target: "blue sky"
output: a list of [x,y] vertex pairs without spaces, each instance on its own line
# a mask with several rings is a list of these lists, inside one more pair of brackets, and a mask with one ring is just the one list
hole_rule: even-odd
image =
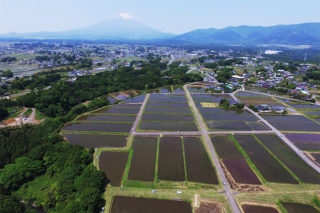
[[232,25],[262,25],[291,24],[307,22],[320,22],[320,0],[0,0],[0,33],[21,32],[57,31],[77,28],[93,24],[106,19],[110,19],[120,13],[127,13],[143,23],[154,28],[167,32],[174,33],[181,33],[200,28],[208,28],[213,27],[220,28]]

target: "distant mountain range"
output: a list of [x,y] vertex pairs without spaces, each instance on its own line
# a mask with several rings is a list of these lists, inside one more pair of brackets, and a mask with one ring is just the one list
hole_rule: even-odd
[[176,36],[173,40],[182,42],[183,41],[198,44],[204,45],[209,44],[270,44],[305,45],[320,45],[320,23],[303,23],[305,24],[285,25],[280,25],[267,27],[257,26],[246,26],[228,27],[221,29],[209,28],[211,29],[200,29],[196,30]]
[[320,23],[307,23],[291,25],[280,25],[267,27],[257,26],[246,26],[228,27],[220,29],[213,28],[207,29],[199,29],[179,35],[165,33],[147,26],[134,19],[126,19],[119,17],[90,26],[78,29],[66,31],[56,32],[22,33],[24,34],[12,33],[0,35],[0,38],[13,38],[36,39],[76,39],[99,40],[122,41],[150,41],[157,40],[163,41],[166,43],[182,43],[198,45],[226,45],[243,44],[247,45],[270,44],[297,45],[315,45],[320,46]]
[[56,32],[49,32],[27,33],[20,34],[18,33],[12,33],[1,35],[0,34],[0,38],[16,38],[39,39],[77,39],[100,40],[128,41],[143,40],[166,39],[171,38],[174,36],[173,34],[165,33],[144,25],[138,21],[134,19],[126,19],[121,17],[117,17],[112,19],[108,20],[89,26],[78,29],[66,31]]

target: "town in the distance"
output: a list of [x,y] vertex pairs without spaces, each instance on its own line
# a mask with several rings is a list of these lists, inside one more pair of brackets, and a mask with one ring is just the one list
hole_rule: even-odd
[[0,0],[0,209],[0,213],[320,213],[320,37],[319,0],[291,1],[227,1],[208,0],[188,1],[154,1],[136,0],[102,1],[98,0],[84,1],[67,0],[41,1]]

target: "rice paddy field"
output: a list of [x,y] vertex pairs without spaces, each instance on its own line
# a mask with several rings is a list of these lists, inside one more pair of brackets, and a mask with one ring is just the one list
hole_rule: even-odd
[[315,132],[319,132],[320,130],[320,125],[317,123],[303,116],[299,115],[278,115],[280,116],[274,115],[264,115],[263,118],[267,120],[270,123],[276,128],[282,131],[300,131]]
[[187,102],[185,95],[167,94],[151,94],[143,114],[139,127],[139,131],[186,131],[197,131],[197,127],[194,120],[191,110]]
[[243,184],[251,184],[260,185],[261,183],[257,176],[255,174],[247,163],[244,157],[241,153],[237,148],[235,144],[231,139],[229,136],[213,136],[215,137],[211,137],[212,144],[214,145],[215,149],[219,156],[221,160],[234,180],[238,183]]
[[131,158],[129,157],[130,166],[128,176],[128,183],[124,182],[130,186],[139,182],[151,182],[153,187],[158,185],[161,186],[161,181],[180,182],[200,184],[206,184],[215,185],[219,184],[218,178],[216,174],[215,169],[199,137],[177,137],[171,136],[155,137],[138,136],[134,138],[132,147],[133,153]]
[[113,198],[111,210],[110,213],[165,213],[192,213],[192,209],[190,203],[181,201],[167,200],[156,199],[144,198],[129,197],[121,196],[117,196]]
[[293,108],[300,113],[301,113],[314,120],[318,122],[319,125],[320,123],[320,105],[308,104],[304,102],[289,102],[285,104],[287,104]]
[[92,148],[113,147],[124,147],[126,146],[127,136],[123,135],[106,135],[86,134],[81,134],[78,133],[74,134],[64,134],[64,136],[67,140],[69,142],[74,145],[78,145],[82,146],[86,148]]
[[278,213],[278,210],[272,207],[266,206],[262,206],[254,205],[244,204],[243,206],[242,204],[242,208],[244,212],[245,213]]
[[[217,174],[208,145],[204,140],[198,127],[198,121],[183,89],[179,87],[159,88],[156,93],[129,98],[130,94],[114,93],[117,98],[125,98],[119,103],[104,107],[77,117],[74,121],[66,124],[61,133],[71,144],[95,149],[94,158],[94,165],[105,173],[110,183],[106,190],[106,212],[113,213],[185,212],[202,213],[215,212],[228,213],[232,212],[224,193],[221,181]],[[259,122],[256,117],[246,110],[241,111],[227,110],[219,108],[219,101],[224,98],[231,100],[229,94],[204,94],[201,89],[191,95],[202,118],[200,120],[208,131],[219,131],[219,135],[215,132],[211,132],[210,138],[224,173],[228,176],[227,180],[236,183],[234,190],[236,199],[242,196],[253,198],[261,196],[278,197],[269,202],[264,199],[256,203],[238,203],[243,213],[259,212],[274,213],[284,209],[289,212],[293,209],[290,205],[286,207],[280,202],[288,199],[279,198],[277,193],[286,188],[290,191],[287,196],[291,198],[291,193],[295,190],[301,190],[299,197],[289,200],[291,203],[306,204],[305,200],[300,203],[300,199],[311,190],[316,190],[316,184],[320,184],[320,176],[297,156],[276,136],[267,134],[245,135],[236,131],[269,130],[266,126]],[[319,125],[308,117],[297,115],[286,116],[263,116],[273,125],[281,130],[300,149],[309,152],[309,157],[319,161]],[[241,98],[260,100],[267,99],[262,95],[243,92],[236,95]],[[136,121],[140,109],[145,98],[146,104],[142,111],[141,119]],[[138,125],[134,135],[131,131],[135,120]],[[194,206],[196,193],[200,196],[197,207]],[[223,131],[232,131],[236,132],[232,135],[223,135]],[[314,205],[310,203],[311,208],[318,210]],[[242,187],[250,189],[241,192]],[[305,211],[310,211],[305,207],[300,207]],[[254,192],[250,192],[251,189],[258,189]]]
[[253,136],[249,135],[235,135],[235,138],[241,147],[245,152],[265,179],[269,182],[281,183],[285,183],[298,184],[298,182],[280,163],[280,162],[275,159]]
[[128,157],[128,153],[124,152],[102,152],[99,159],[99,166],[100,170],[104,171],[108,180],[112,186],[119,186],[121,185],[121,181],[123,176]]
[[313,207],[314,206],[299,203],[287,202],[281,202],[281,205],[285,208],[288,213],[319,213],[320,211]]

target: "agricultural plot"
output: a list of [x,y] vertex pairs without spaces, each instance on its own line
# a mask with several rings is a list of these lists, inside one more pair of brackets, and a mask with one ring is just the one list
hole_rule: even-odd
[[261,97],[239,97],[237,98],[241,101],[240,102],[246,105],[252,105],[256,106],[257,105],[266,104],[274,106],[275,105],[279,106],[283,106],[284,105],[280,103],[276,100],[270,97],[265,97],[267,98]]
[[207,125],[210,130],[225,131],[242,131],[261,130],[267,130],[267,127],[266,127],[262,124],[258,122],[254,122],[250,123],[249,122],[231,121],[209,121],[208,120]]
[[112,104],[118,100],[110,96],[108,96],[107,99],[108,100],[110,104]]
[[218,113],[212,114],[206,113],[204,116],[205,119],[208,120],[222,121],[226,120],[237,121],[244,121],[242,122],[248,121],[250,122],[258,120],[255,117],[247,112],[243,112],[245,113],[241,113],[235,114],[236,113],[224,114],[216,114]]
[[129,180],[152,181],[154,180],[155,168],[156,159],[157,143],[157,138],[155,137],[136,137],[134,138],[133,147],[133,156],[131,161],[131,165],[128,177]]
[[320,151],[320,134],[311,134],[293,133],[286,133],[285,136],[299,148],[299,149],[307,151]]
[[140,108],[141,106],[141,104],[115,104],[117,105],[112,105],[108,107],[115,108]]
[[261,94],[254,93],[248,92],[240,92],[236,93],[236,96],[241,97],[260,97],[267,98],[268,96]]
[[293,152],[281,141],[280,142],[279,138],[274,135],[256,135],[256,136],[268,149],[272,151],[275,156],[280,160],[299,178],[304,182],[307,183],[319,184],[320,182],[320,174],[319,174],[314,170],[310,167]]
[[265,119],[269,122],[276,128],[283,131],[302,131],[315,132],[319,132],[320,130],[320,125],[309,119],[303,116],[297,115],[276,116],[268,115],[270,116],[268,116],[266,115],[262,117]]
[[319,109],[320,111],[320,106],[318,105],[304,104],[289,104],[290,106],[295,108],[310,109]]
[[186,103],[187,101],[185,95],[173,94],[151,94],[149,100],[149,101],[156,102],[169,102]]
[[174,114],[170,115],[166,114],[144,114],[142,118],[143,121],[169,121],[186,122],[193,122],[194,120],[193,116],[191,114],[189,115],[184,115]]
[[230,101],[233,99],[228,95],[220,95],[204,94],[193,94],[191,95],[194,101],[194,102],[198,103],[199,102],[212,102],[219,103],[222,99],[226,99]]
[[202,202],[201,201],[200,206],[196,211],[195,213],[223,213],[224,211],[219,204],[215,203],[212,203]]
[[205,93],[205,89],[200,87],[188,87],[189,92],[192,93]]
[[124,171],[127,161],[128,157],[128,153],[122,152],[102,152],[99,159],[99,166],[100,170],[104,171],[108,180],[109,180],[112,186],[120,186]]
[[173,93],[176,94],[185,94],[185,90],[184,92],[183,88],[179,87],[173,87]]
[[168,88],[162,88],[160,89],[160,93],[172,93],[171,87],[166,87]]
[[197,126],[193,123],[172,123],[166,122],[142,121],[139,128],[142,130],[155,131],[197,131]]
[[315,159],[316,163],[318,163],[320,166],[320,153],[311,153],[312,157]]
[[281,205],[284,206],[284,207],[288,213],[319,213],[320,211],[319,211],[315,208],[313,206],[299,203],[283,202],[281,202]]
[[139,108],[119,108],[115,107],[109,108],[111,107],[107,107],[100,109],[96,111],[93,112],[95,113],[112,114],[130,114],[135,115],[139,112]]
[[130,98],[129,98],[123,101],[125,103],[142,103],[144,101],[145,97],[145,95],[141,95],[137,96],[134,97]]
[[181,108],[185,107],[189,107],[187,103],[173,103],[157,102],[148,102],[146,106],[149,107],[181,107],[179,108],[183,107]]
[[87,114],[89,115],[83,115],[78,118],[77,121],[81,121],[104,122],[134,122],[136,118],[136,116],[132,115],[102,115],[96,114],[98,115],[91,114]]
[[181,201],[169,200],[151,199],[145,198],[140,198],[120,196],[115,196],[112,202],[112,205],[110,213],[165,213],[192,213],[192,208],[190,204],[190,203],[185,202]]
[[185,107],[186,108],[172,108],[156,107],[146,107],[145,109],[145,113],[158,113],[175,114],[190,114],[191,112],[191,110],[190,109]]
[[92,148],[111,147],[125,147],[126,145],[127,136],[119,135],[105,135],[85,134],[64,134],[64,136],[67,140],[69,142],[74,145],[78,145],[82,146],[86,148]]
[[254,137],[247,135],[236,135],[235,137],[238,142],[250,158],[265,179],[270,182],[283,183],[287,183],[296,184],[298,183],[284,167],[262,146],[259,143]]
[[278,213],[278,210],[272,207],[265,206],[261,206],[255,205],[244,204],[243,206],[242,204],[242,208],[244,212],[245,213]]
[[184,137],[184,146],[186,165],[187,173],[187,177],[188,181],[198,182],[212,184],[218,184],[218,179],[214,169],[206,152],[199,138],[191,137]]
[[63,131],[83,131],[104,132],[129,132],[132,126],[132,124],[122,123],[85,123],[83,122],[79,123],[73,122],[75,123],[69,123],[64,126]]
[[158,178],[161,180],[182,181],[185,181],[184,164],[183,154],[182,143],[181,139],[178,137],[162,137],[160,140],[159,154],[158,173]]
[[257,185],[262,184],[261,183],[255,174],[251,169],[244,158],[240,152],[236,147],[234,143],[228,136],[217,136],[215,137],[211,137],[212,144],[214,145],[216,151],[221,159],[221,160],[233,178],[237,183],[246,184],[255,184]]

